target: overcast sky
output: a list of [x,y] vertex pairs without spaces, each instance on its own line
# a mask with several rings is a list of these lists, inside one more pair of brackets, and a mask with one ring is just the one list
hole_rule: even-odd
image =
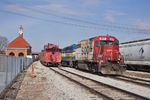
[[146,38],[150,38],[150,0],[0,0],[0,35],[7,37],[11,41],[16,38],[19,34],[18,35],[19,30],[19,26],[22,25],[23,27],[23,34],[25,39],[29,42],[32,47],[32,51],[40,51],[43,49],[43,45],[47,43],[53,43],[58,45],[62,48],[69,45],[76,43],[81,40],[87,39],[91,37],[102,35],[106,35],[108,34],[114,36],[118,38],[120,42],[142,39]]

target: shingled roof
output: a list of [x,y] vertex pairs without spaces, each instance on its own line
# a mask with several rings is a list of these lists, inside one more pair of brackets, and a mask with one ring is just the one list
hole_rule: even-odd
[[22,34],[20,34],[17,38],[8,44],[7,48],[28,48],[32,46],[24,39]]

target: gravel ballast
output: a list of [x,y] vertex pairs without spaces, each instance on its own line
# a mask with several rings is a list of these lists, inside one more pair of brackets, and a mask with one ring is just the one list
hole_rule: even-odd
[[150,73],[146,72],[133,71],[131,71],[127,70],[124,74],[129,76],[140,77],[144,79],[145,77],[145,79],[149,79],[150,81]]
[[27,71],[26,75],[21,85],[21,87],[18,93],[16,100],[103,100],[103,99],[94,94],[93,94],[86,89],[74,83],[67,79],[62,76],[61,76],[49,69],[49,68],[42,65],[41,64],[40,62],[35,62],[34,65],[35,65],[34,69],[34,73],[35,77],[33,78],[30,77],[31,70],[32,68],[30,67]]
[[84,75],[86,77],[91,78],[97,81],[101,82],[105,84],[111,85],[122,89],[127,90],[131,92],[135,93],[139,95],[141,95],[145,97],[150,98],[150,94],[149,96],[150,92],[150,88],[148,88],[141,86],[136,85],[132,83],[129,83],[113,79],[108,77],[104,77],[102,76],[89,73],[78,70],[71,68],[65,67],[61,67],[64,69],[72,72],[77,73],[81,75]]

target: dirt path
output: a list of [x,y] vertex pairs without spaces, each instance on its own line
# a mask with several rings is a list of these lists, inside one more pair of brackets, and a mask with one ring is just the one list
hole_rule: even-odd
[[[35,68],[34,69],[34,73],[35,77],[33,78],[31,77],[31,73],[32,67],[30,66],[27,71],[26,75],[22,83],[19,91],[17,95],[16,100],[49,100],[50,98],[46,95],[43,94],[44,90],[45,90],[44,86],[48,84],[47,83],[46,78],[42,76],[41,72],[39,72],[39,70],[37,69],[40,69],[36,66],[37,64],[37,62],[36,62],[33,64]],[[42,72],[42,69],[41,70]]]

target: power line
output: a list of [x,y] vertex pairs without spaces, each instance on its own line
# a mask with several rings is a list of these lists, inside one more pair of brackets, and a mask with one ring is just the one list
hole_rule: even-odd
[[[95,29],[99,30],[99,29],[103,30],[115,31],[116,31],[116,29],[114,30],[112,27],[112,29],[105,27],[99,27],[91,26],[76,24],[72,23],[68,23],[60,21],[55,20],[45,19],[33,16],[27,15],[20,13],[3,10],[0,10],[0,12],[7,13],[20,16],[26,17],[31,19],[42,20],[40,21],[50,22],[62,24],[69,25],[70,26],[71,25],[77,27],[86,28],[91,29]],[[119,27],[117,31],[121,31],[119,29]],[[129,32],[131,31],[129,30],[125,30]],[[145,31],[144,34],[147,34]],[[133,32],[133,31],[132,30],[132,32]]]
[[[21,7],[25,9],[27,9],[31,11],[31,10],[35,12],[42,13],[40,14],[48,15],[60,18],[74,21],[81,22],[94,25],[99,26],[104,26],[105,27],[106,26],[116,28],[121,28],[126,29],[124,28],[133,29],[135,28],[126,27],[113,24],[113,27],[112,24],[108,24],[104,23],[106,24],[102,24],[90,21],[84,20],[83,20],[76,18],[69,17],[58,15],[53,13],[40,10],[35,9],[30,7],[26,7],[22,5],[18,5]],[[12,4],[10,2],[4,1],[2,2],[6,4]]]
[[[52,13],[39,10],[28,7],[23,6],[21,5],[22,6],[18,5],[21,7],[25,9],[40,13],[45,15],[49,15],[65,19],[73,21],[74,21],[90,24],[95,26],[92,26],[82,25],[71,23],[61,22],[56,20],[52,20],[39,18],[36,17],[36,18],[32,16],[30,16],[19,13],[7,11],[2,11],[5,12],[9,13],[13,14],[11,13],[18,15],[19,15],[30,18],[35,18],[35,19],[49,21],[57,23],[65,24],[70,25],[81,27],[88,28],[98,29],[107,30],[116,31],[114,30],[121,31],[119,30],[129,32],[134,32],[138,33],[140,32],[145,33],[149,33],[150,31],[150,30],[140,30],[136,28],[127,27],[111,24],[101,24],[89,21],[79,19],[68,17],[62,16]],[[2,3],[8,3],[6,4],[10,3],[5,1]],[[99,27],[94,27],[97,26]]]
[[11,14],[25,17],[38,20],[49,22],[57,23],[62,24],[71,25],[79,27],[88,28],[99,29],[101,28],[89,26],[76,24],[72,23],[68,23],[55,20],[45,19],[41,18],[28,15],[22,14],[23,13],[12,12],[4,10],[0,10],[0,12],[7,13]]

